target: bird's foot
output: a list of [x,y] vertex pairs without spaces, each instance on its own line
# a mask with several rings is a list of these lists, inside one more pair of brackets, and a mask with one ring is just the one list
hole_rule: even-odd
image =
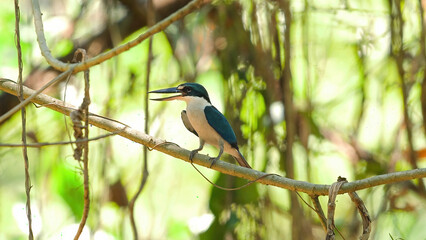
[[196,153],[197,154],[199,150],[195,149],[197,150],[192,150],[190,153],[189,159],[191,162],[192,164],[193,160],[194,157]]
[[209,159],[212,161],[210,167],[211,169],[212,167],[215,163],[220,157],[214,157],[216,158],[213,157]]

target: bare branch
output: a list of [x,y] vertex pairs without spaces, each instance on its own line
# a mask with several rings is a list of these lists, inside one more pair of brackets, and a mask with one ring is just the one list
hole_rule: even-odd
[[[20,15],[19,0],[14,0],[15,8],[15,36],[18,59],[19,72],[18,79],[18,97],[20,102],[24,101],[23,91],[22,70],[23,72],[22,56],[20,38],[20,27],[19,29]],[[28,224],[28,237],[30,240],[34,239],[32,228],[31,198],[30,196],[31,184],[31,180],[29,170],[29,161],[28,157],[27,148],[24,146],[22,149],[24,161],[25,182],[26,202],[26,209]],[[26,138],[27,133],[26,130],[26,110],[23,106],[21,109],[22,135],[22,142],[25,146],[27,141]]]
[[74,73],[83,71],[95,65],[99,64],[136,46],[143,41],[153,35],[165,29],[170,25],[186,16],[200,7],[204,4],[204,0],[194,0],[182,8],[156,24],[140,35],[135,39],[114,48],[97,56],[82,62],[73,64],[65,63],[53,57],[50,50],[47,45],[43,27],[42,16],[38,0],[32,0],[32,6],[34,18],[35,31],[36,31],[38,43],[42,54],[51,67],[61,71],[66,71],[74,67]]
[[315,210],[320,220],[322,226],[325,232],[326,230],[327,232],[327,225],[325,215],[322,208],[317,195],[313,195],[315,196],[311,196]]
[[350,197],[355,204],[361,216],[363,224],[363,230],[360,240],[366,240],[369,238],[371,230],[371,220],[367,209],[364,204],[364,203],[361,198],[360,198],[356,192],[350,192],[348,193]]
[[[78,110],[72,112],[70,116],[75,116],[77,119],[73,118],[73,121],[76,139],[88,139],[89,133],[89,106],[91,102],[90,97],[90,88],[89,69],[84,71],[85,88],[84,91],[84,97],[82,101],[81,105]],[[88,214],[90,209],[89,186],[88,158],[89,146],[89,141],[85,141],[81,143],[78,143],[75,152],[74,156],[76,160],[81,160],[81,151],[84,150],[83,159],[83,167],[84,189],[84,206],[83,211],[82,218],[80,222],[78,230],[74,238],[76,240],[78,240],[82,232],[88,217]],[[77,57],[80,53],[82,59],[81,62],[85,62],[87,59],[86,51],[83,49],[78,49],[75,53],[74,58],[77,59]],[[81,125],[81,120],[84,120],[84,125]],[[82,130],[85,130],[83,135]]]
[[[32,95],[25,98],[25,100],[20,103],[6,113],[1,116],[0,117],[0,123],[1,123],[15,113],[32,101],[32,99],[45,90],[45,89],[61,80],[66,77],[68,77],[72,74],[74,66],[68,70],[62,73],[50,81],[50,82],[46,84],[41,88],[36,91],[34,91]],[[12,80],[1,78],[0,77],[0,82],[10,81]]]
[[[174,157],[189,162],[189,151],[180,147],[176,144],[170,143],[153,137],[129,127],[123,129],[123,125],[115,121],[109,120],[103,117],[90,114],[89,119],[89,123],[95,126],[110,132],[121,130],[118,134],[123,137]],[[411,170],[384,174],[343,184],[338,193],[342,194],[381,185],[426,177],[426,168],[420,168]],[[310,195],[327,195],[330,185],[320,184],[313,184],[308,182],[295,180],[276,175],[272,175],[258,180],[260,184],[270,185],[294,191],[304,192]],[[264,175],[264,172],[254,170],[221,161],[217,161],[217,163],[211,168],[222,173],[250,180],[254,180]],[[69,116],[70,112],[76,107],[59,100],[43,94],[38,94],[32,101]],[[18,87],[16,83],[9,81],[0,81],[0,89],[16,96]],[[207,155],[198,154],[193,160],[194,163],[208,168],[211,164],[210,159]],[[34,90],[24,87],[24,98],[34,94]]]

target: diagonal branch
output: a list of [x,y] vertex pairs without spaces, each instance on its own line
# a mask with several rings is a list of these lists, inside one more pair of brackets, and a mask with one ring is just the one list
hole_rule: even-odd
[[[189,162],[189,151],[180,147],[176,144],[155,138],[146,134],[112,120],[109,120],[104,117],[92,115],[89,118],[89,123],[95,126],[111,132],[115,132],[119,130],[118,135],[156,150],[179,159]],[[411,170],[384,174],[343,184],[338,193],[341,194],[355,191],[381,185],[426,177],[426,168],[420,168]],[[257,182],[262,184],[275,186],[280,188],[307,193],[310,195],[327,195],[330,185],[320,184],[313,184],[308,182],[295,180],[276,175],[260,178]],[[242,167],[221,161],[216,161],[218,162],[211,168],[225,174],[250,180],[254,180],[266,174],[266,173]],[[69,116],[70,112],[76,107],[44,94],[40,94],[31,100],[32,101]],[[12,81],[0,81],[0,89],[13,95],[17,95],[18,85]],[[194,163],[208,168],[211,164],[209,156],[198,154],[193,160]],[[27,97],[34,93],[34,90],[24,87],[24,97]]]
[[[20,102],[19,104],[14,107],[4,114],[0,116],[0,123],[4,121],[22,108],[24,107],[31,102],[33,98],[50,86],[58,82],[66,77],[70,77],[72,73],[73,69],[74,68],[70,68],[70,69],[62,73],[50,81],[42,87],[36,91],[33,91],[33,94],[30,96],[26,96],[25,100]],[[11,80],[0,78],[0,82],[5,81],[11,81]]]
[[362,240],[366,240],[369,238],[371,230],[371,219],[368,212],[367,208],[366,208],[364,203],[361,198],[360,198],[356,192],[349,192],[348,194],[353,202],[354,202],[357,208],[362,220],[363,227],[363,231],[360,238],[358,239]]
[[43,27],[42,16],[38,0],[32,0],[32,8],[33,12],[35,29],[40,50],[42,54],[46,59],[50,66],[58,70],[63,71],[69,70],[70,68],[74,67],[74,73],[83,71],[95,65],[97,65],[134,47],[151,36],[167,28],[168,26],[184,17],[199,8],[204,4],[204,0],[194,0],[182,8],[156,24],[133,40],[112,49],[80,63],[71,64],[63,62],[53,57],[50,50],[47,45]]
[[315,211],[316,212],[318,216],[322,226],[325,231],[327,231],[327,218],[326,220],[325,215],[322,208],[317,195],[311,195],[311,197]]

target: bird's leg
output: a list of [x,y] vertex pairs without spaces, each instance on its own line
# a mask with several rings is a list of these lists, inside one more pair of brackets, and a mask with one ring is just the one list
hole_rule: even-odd
[[210,159],[212,162],[210,166],[210,168],[214,165],[217,160],[220,159],[221,155],[223,154],[224,148],[224,144],[222,140],[219,141],[219,146],[220,150],[218,156],[214,158],[210,158]]
[[200,144],[199,148],[196,149],[191,151],[190,154],[189,159],[192,163],[192,160],[196,153],[200,152],[199,151],[203,149],[205,143],[203,139],[199,138],[200,142]]

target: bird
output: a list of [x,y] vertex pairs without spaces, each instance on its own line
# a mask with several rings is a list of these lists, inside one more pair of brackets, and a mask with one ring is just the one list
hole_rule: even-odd
[[251,167],[239,150],[237,142],[236,136],[231,126],[223,114],[212,105],[207,91],[201,84],[195,83],[184,83],[174,87],[151,91],[148,93],[180,93],[177,95],[161,98],[149,99],[156,101],[165,101],[180,100],[186,102],[186,110],[181,111],[181,118],[185,127],[195,135],[199,137],[199,147],[190,152],[189,160],[192,161],[195,154],[202,150],[205,144],[206,143],[214,146],[219,149],[219,153],[217,157],[211,158],[210,169],[222,155],[225,152],[233,156],[234,158],[242,167],[251,168]]

